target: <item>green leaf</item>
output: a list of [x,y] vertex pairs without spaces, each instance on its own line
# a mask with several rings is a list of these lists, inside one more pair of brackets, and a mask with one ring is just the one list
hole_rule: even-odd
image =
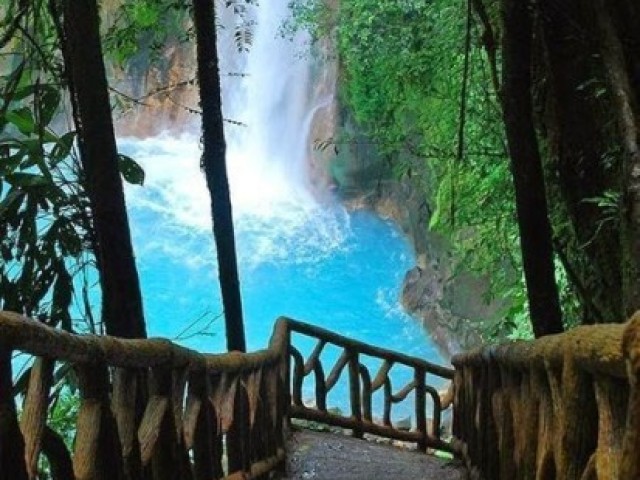
[[39,100],[40,102],[39,107],[40,120],[43,125],[49,125],[49,124],[58,110],[61,98],[60,91],[51,85],[41,85],[39,93]]
[[43,186],[50,185],[51,181],[42,175],[33,174],[18,172],[6,176],[5,178],[6,182],[14,186],[21,187],[26,187]]
[[58,236],[59,244],[64,256],[70,256],[77,257],[82,251],[83,244],[78,232],[69,221],[67,218],[61,218],[58,224]]
[[20,165],[26,153],[26,149],[21,145],[14,154],[6,157],[0,157],[0,177],[4,177],[5,175],[9,174],[17,169]]
[[60,162],[66,159],[69,155],[73,146],[75,139],[76,135],[76,131],[71,131],[58,138],[55,145],[50,153],[52,166],[56,166]]
[[34,94],[36,88],[36,84],[31,84],[24,86],[17,89],[12,99],[15,102],[19,102],[29,96]]
[[127,155],[119,154],[119,169],[125,180],[130,184],[143,185],[145,178],[145,173],[141,166],[137,162]]
[[32,112],[28,108],[24,107],[17,110],[8,111],[5,115],[6,120],[17,127],[20,132],[24,135],[29,135],[33,133],[36,129],[35,121]]

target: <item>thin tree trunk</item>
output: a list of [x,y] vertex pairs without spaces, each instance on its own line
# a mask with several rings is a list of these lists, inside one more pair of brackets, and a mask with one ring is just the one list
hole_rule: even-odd
[[503,43],[503,76],[504,116],[516,196],[516,206],[524,271],[532,326],[536,337],[561,332],[563,328],[559,297],[554,273],[553,250],[542,166],[532,115],[531,77],[532,43],[532,22],[531,3],[520,0],[502,0],[504,30]]
[[497,64],[497,49],[495,32],[491,22],[491,20],[486,10],[483,0],[471,0],[473,7],[481,22],[483,27],[482,42],[488,58],[491,78],[495,92],[499,100],[502,100],[502,91],[499,79]]
[[226,166],[226,146],[224,136],[221,103],[221,93],[215,27],[215,14],[213,0],[194,0],[194,20],[196,29],[198,74],[202,112],[203,138],[204,149],[203,162],[207,184],[211,197],[211,208],[214,234],[217,250],[220,284],[224,311],[228,350],[246,351],[235,243],[233,221]]
[[62,0],[63,26],[63,53],[72,99],[86,186],[91,205],[95,234],[95,250],[103,296],[102,303],[102,320],[108,334],[127,338],[146,337],[142,300],[131,240],[122,182],[118,166],[118,156],[113,127],[106,75],[103,60],[99,32],[99,19],[96,0]]

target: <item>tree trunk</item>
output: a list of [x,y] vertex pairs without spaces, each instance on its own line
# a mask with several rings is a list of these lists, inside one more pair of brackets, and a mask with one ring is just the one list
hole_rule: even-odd
[[106,75],[102,55],[99,31],[99,19],[96,0],[63,0],[63,52],[78,134],[80,153],[85,177],[85,185],[91,204],[95,234],[95,252],[103,296],[102,303],[102,320],[108,334],[127,338],[146,337],[146,333],[139,281],[133,253],[122,182],[118,166],[118,156],[113,127]]
[[[619,190],[619,159],[611,153],[617,149],[618,142],[611,116],[610,95],[603,95],[601,88],[607,81],[600,57],[599,45],[593,38],[596,32],[590,12],[592,0],[569,0],[561,4],[554,0],[542,0],[537,3],[540,15],[535,36],[543,52],[537,86],[539,92],[537,108],[544,112],[540,129],[545,137],[550,186],[548,191],[557,202],[558,234],[566,254],[589,298],[589,303],[585,303],[585,322],[617,322],[623,319],[620,238],[620,234],[617,222],[605,221],[602,208],[591,199],[602,197],[606,192]],[[584,32],[589,32],[589,41],[585,37]],[[570,228],[565,224],[570,219]]]
[[602,48],[602,58],[611,88],[623,148],[622,177],[621,233],[623,304],[626,319],[640,308],[640,157],[638,107],[624,55],[624,49],[615,27],[607,4],[602,0],[598,0],[594,17],[599,31]]
[[194,18],[196,30],[198,74],[202,112],[203,138],[204,149],[203,162],[207,184],[211,197],[211,208],[215,241],[217,250],[220,285],[224,310],[227,342],[228,350],[246,351],[237,263],[232,213],[225,159],[226,147],[224,136],[221,103],[221,94],[215,26],[215,14],[213,0],[194,0]]
[[524,271],[532,326],[536,337],[561,332],[563,328],[557,286],[555,281],[552,242],[541,160],[532,115],[531,79],[532,43],[532,16],[529,2],[518,0],[503,0],[502,7],[504,29],[503,42],[503,76],[504,116],[516,198],[516,206]]

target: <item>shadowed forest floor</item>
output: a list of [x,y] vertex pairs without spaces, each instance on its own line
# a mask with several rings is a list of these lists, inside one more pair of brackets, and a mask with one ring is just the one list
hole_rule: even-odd
[[465,469],[457,462],[440,459],[430,455],[424,455],[414,451],[357,439],[344,435],[329,433],[323,433],[301,430],[293,433],[289,439],[287,465],[287,480],[394,480],[401,479],[424,480],[462,480],[466,478]]

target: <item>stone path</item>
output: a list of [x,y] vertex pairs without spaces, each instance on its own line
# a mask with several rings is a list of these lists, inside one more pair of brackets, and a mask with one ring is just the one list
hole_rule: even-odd
[[440,459],[430,455],[425,455],[418,452],[358,439],[338,434],[301,430],[293,433],[288,445],[287,480],[396,480],[400,479],[417,480],[466,480],[466,470],[459,463]]

